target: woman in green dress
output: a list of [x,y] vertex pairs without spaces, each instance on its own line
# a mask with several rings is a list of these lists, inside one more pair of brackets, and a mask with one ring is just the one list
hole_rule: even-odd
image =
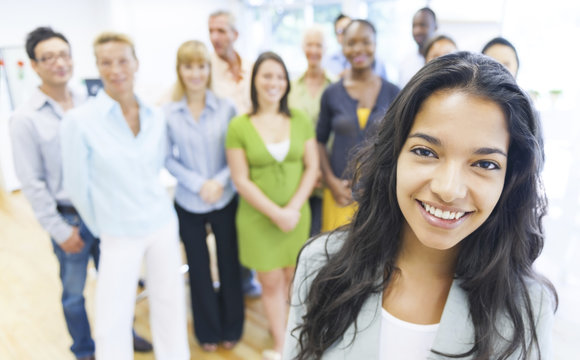
[[274,350],[265,353],[265,358],[276,359],[282,350],[288,309],[288,297],[298,252],[308,237],[310,226],[310,211],[307,201],[317,180],[319,164],[312,123],[303,112],[289,109],[287,100],[290,87],[288,73],[282,59],[274,53],[266,52],[259,56],[252,71],[251,86],[252,112],[236,117],[230,123],[226,140],[226,154],[233,181],[241,197],[236,217],[241,264],[256,270],[263,289],[262,298],[274,341]]

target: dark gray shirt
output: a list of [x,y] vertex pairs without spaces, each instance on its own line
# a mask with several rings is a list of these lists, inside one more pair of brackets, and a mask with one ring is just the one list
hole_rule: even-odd
[[358,101],[352,98],[347,92],[342,80],[327,87],[322,96],[319,117],[316,130],[316,135],[318,143],[327,144],[331,133],[335,134],[329,158],[331,167],[335,176],[339,178],[345,178],[345,171],[349,160],[352,156],[352,150],[364,140],[372,132],[376,125],[384,116],[389,106],[399,92],[398,87],[382,79],[381,87],[375,104],[372,109],[364,129],[360,129],[357,114]]

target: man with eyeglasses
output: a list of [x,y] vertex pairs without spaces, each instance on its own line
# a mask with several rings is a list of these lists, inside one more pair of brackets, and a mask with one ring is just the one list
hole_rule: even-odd
[[[54,31],[49,27],[39,27],[27,35],[26,50],[30,60],[31,66],[41,79],[41,85],[35,89],[29,100],[16,110],[10,121],[10,127],[16,173],[21,183],[23,193],[30,203],[37,219],[43,228],[49,233],[54,251],[60,266],[60,276],[63,290],[61,299],[66,323],[73,342],[71,350],[78,359],[89,360],[94,358],[95,348],[85,307],[84,290],[88,262],[91,255],[97,266],[99,259],[99,242],[86,227],[63,188],[60,142],[60,126],[64,113],[85,101],[85,96],[72,91],[67,85],[74,71],[69,42],[63,34]],[[137,336],[133,344],[142,351],[151,351],[151,344]]]

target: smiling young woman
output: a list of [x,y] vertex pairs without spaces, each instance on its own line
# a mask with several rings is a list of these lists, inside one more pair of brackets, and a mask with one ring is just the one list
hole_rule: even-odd
[[236,217],[241,264],[256,270],[263,290],[262,298],[275,348],[264,353],[264,359],[279,359],[283,345],[289,294],[296,258],[310,231],[310,209],[307,201],[318,178],[318,159],[312,123],[303,112],[288,107],[288,97],[290,86],[287,70],[281,58],[273,52],[265,52],[259,56],[254,65],[251,80],[252,112],[234,118],[229,125],[226,141],[226,154],[233,181],[241,198]]
[[403,225],[402,238],[415,237],[426,247],[441,250],[450,249],[480,226],[489,217],[501,194],[504,185],[509,141],[509,134],[502,109],[495,102],[460,91],[444,90],[434,93],[425,100],[417,114],[414,123],[397,161],[397,196],[398,204],[406,221]]
[[544,239],[541,222],[546,210],[539,174],[544,161],[540,126],[529,99],[504,67],[484,56],[461,52],[433,60],[415,75],[391,105],[377,132],[355,157],[350,166],[355,175],[353,182],[354,197],[359,206],[351,223],[337,231],[314,239],[302,249],[297,268],[284,359],[394,359],[411,358],[448,359],[551,359],[551,327],[557,299],[553,286],[533,270],[532,265],[542,250]]
[[[217,96],[209,89],[211,81],[211,58],[206,46],[201,41],[192,40],[184,42],[178,49],[176,67],[178,80],[174,88],[173,101],[165,106],[168,147],[165,163],[167,169],[177,180],[175,195],[175,208],[178,216],[180,237],[184,245],[189,267],[189,282],[195,335],[204,351],[212,352],[217,350],[219,342],[225,349],[231,349],[241,338],[244,319],[244,311],[235,223],[237,199],[227,164],[224,145],[228,124],[236,114],[235,105],[228,100]],[[211,279],[206,224],[209,224],[216,239],[217,257],[220,281],[219,289],[215,290]]]
[[[375,63],[376,31],[372,23],[361,19],[355,19],[350,22],[343,31],[343,52],[351,67],[345,71],[343,78],[327,87],[322,95],[320,103],[320,112],[316,130],[322,173],[325,186],[322,205],[322,231],[330,231],[350,221],[356,208],[351,195],[351,174],[345,171],[348,160],[352,157],[353,149],[358,146],[376,130],[376,126],[399,91],[397,87],[377,75],[373,69]],[[327,146],[330,141],[332,146]]]

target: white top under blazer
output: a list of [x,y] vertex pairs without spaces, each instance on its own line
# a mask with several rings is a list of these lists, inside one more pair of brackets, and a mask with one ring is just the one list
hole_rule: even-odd
[[[297,337],[299,332],[292,332],[301,323],[306,311],[305,301],[312,282],[320,268],[328,262],[328,257],[337,252],[342,246],[346,238],[346,232],[334,232],[320,236],[307,244],[301,252],[296,270],[284,347],[283,359],[294,359],[300,348]],[[322,360],[343,360],[380,359],[382,304],[382,292],[369,296],[360,310],[355,324],[351,324],[342,337],[329,347],[322,356]],[[474,346],[474,328],[470,315],[467,294],[462,288],[460,279],[454,279],[431,348],[443,354],[459,354],[467,352]],[[536,330],[539,350],[542,359],[548,360],[553,359],[552,332],[554,317],[554,304],[552,296],[540,283],[531,280],[527,283]],[[498,321],[497,328],[505,339],[511,338],[511,324],[503,317]],[[430,352],[426,357],[430,360],[441,360],[450,358]],[[538,350],[534,345],[528,358],[533,359],[539,358]],[[515,351],[507,360],[520,359],[522,351]],[[529,329],[528,320],[524,319],[524,328]],[[504,348],[507,342],[497,344],[498,348]],[[474,355],[462,358],[462,360],[472,360]],[[377,279],[378,283],[383,279]],[[530,334],[526,329],[526,335]]]
[[383,308],[382,309],[381,331],[379,348],[380,360],[406,360],[427,359],[435,338],[439,324],[433,324],[427,325],[410,323],[397,318]]

